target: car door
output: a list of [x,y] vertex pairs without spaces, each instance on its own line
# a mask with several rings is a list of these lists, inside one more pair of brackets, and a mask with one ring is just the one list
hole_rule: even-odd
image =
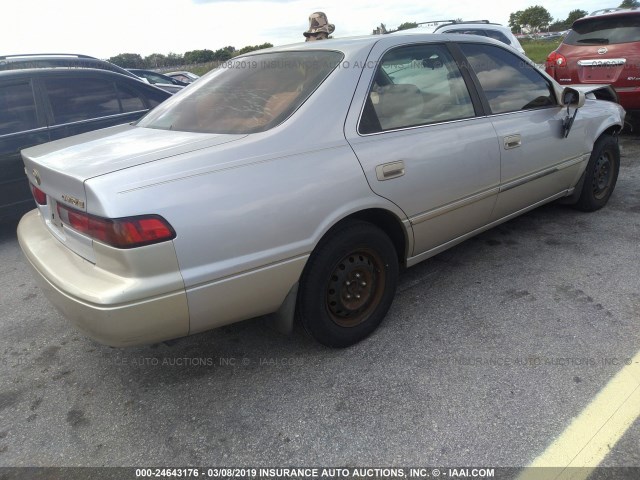
[[400,46],[387,50],[378,43],[371,52],[368,63],[378,65],[373,74],[361,77],[352,109],[347,120],[346,136],[361,164],[372,190],[395,203],[406,213],[414,231],[414,256],[426,253],[486,224],[495,203],[500,177],[500,154],[494,129],[490,120],[478,115],[481,107],[469,83],[468,75],[464,67],[460,68],[445,44],[422,43]]
[[485,108],[491,113],[491,121],[498,135],[501,157],[500,194],[491,220],[496,220],[564,194],[576,183],[590,152],[584,152],[584,143],[586,123],[578,114],[568,137],[564,138],[563,121],[567,115],[566,109],[559,106],[551,83],[541,72],[517,55],[502,47],[478,43],[460,43],[460,48],[475,75],[486,102]]
[[0,218],[16,216],[30,209],[35,207],[24,171],[24,167],[20,154],[21,149],[40,144],[49,141],[49,135],[43,115],[36,101],[37,93],[30,77],[25,76],[0,80]]

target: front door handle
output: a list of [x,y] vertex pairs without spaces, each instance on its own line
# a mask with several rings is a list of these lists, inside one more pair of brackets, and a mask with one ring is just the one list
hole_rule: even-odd
[[520,147],[522,145],[521,136],[520,134],[516,134],[512,135],[509,135],[504,137],[504,148],[507,149],[511,149]]
[[397,161],[379,165],[376,168],[376,173],[378,181],[383,181],[403,176],[405,173],[405,166],[403,161]]

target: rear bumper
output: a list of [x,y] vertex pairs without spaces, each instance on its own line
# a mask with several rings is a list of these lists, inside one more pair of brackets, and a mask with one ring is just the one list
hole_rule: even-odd
[[632,89],[615,89],[618,95],[619,99],[619,103],[624,107],[626,111],[633,111],[635,112],[640,111],[640,87]]
[[[88,336],[101,343],[117,347],[147,344],[187,335],[189,331],[189,312],[184,283],[180,274],[173,242],[165,242],[127,251],[119,250],[99,244],[95,244],[98,261],[94,264],[75,254],[61,243],[49,232],[37,210],[33,210],[24,216],[18,226],[18,239],[21,247],[33,269],[38,282],[51,302],[66,317]],[[108,265],[109,269],[103,269],[100,265]]]

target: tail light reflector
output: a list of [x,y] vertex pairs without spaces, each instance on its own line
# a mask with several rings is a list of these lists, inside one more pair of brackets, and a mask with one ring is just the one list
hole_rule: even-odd
[[547,73],[551,73],[551,71],[557,67],[563,68],[567,66],[567,62],[566,57],[556,51],[552,51],[548,56],[545,66]]
[[47,197],[45,193],[33,184],[30,184],[32,193],[35,200],[37,204],[43,206],[47,204]]
[[162,217],[158,215],[145,215],[112,219],[104,218],[83,212],[58,204],[57,209],[60,218],[63,223],[95,240],[100,241],[116,248],[127,249],[168,241],[176,237],[176,233],[168,222]]

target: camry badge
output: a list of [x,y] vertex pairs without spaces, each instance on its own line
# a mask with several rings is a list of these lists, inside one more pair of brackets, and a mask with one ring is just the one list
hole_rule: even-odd
[[40,186],[41,184],[41,180],[39,172],[35,169],[34,170],[33,168],[32,173],[37,185]]
[[605,47],[601,47],[603,48],[599,48],[597,52],[598,54],[603,55],[607,53],[608,51],[609,50]]
[[62,196],[62,200],[79,208],[83,209],[85,205],[84,201],[78,199],[74,197],[69,195],[63,194]]

